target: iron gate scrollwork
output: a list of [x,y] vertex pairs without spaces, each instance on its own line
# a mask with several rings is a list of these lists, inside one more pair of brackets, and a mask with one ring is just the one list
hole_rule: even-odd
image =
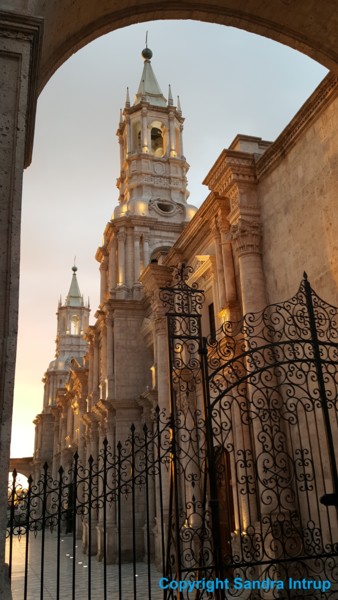
[[181,594],[172,589],[167,598],[222,598],[241,597],[262,598],[336,598],[338,593],[337,451],[338,433],[338,309],[321,300],[311,288],[305,274],[297,294],[286,302],[269,306],[260,313],[246,315],[240,323],[224,323],[215,336],[203,339],[201,328],[203,292],[189,285],[190,271],[182,266],[175,273],[176,283],[162,290],[162,299],[167,307],[173,434],[173,455],[171,487],[171,503],[168,551],[168,578],[184,581]]
[[[316,296],[305,276],[296,295],[286,302],[269,306],[260,313],[246,315],[239,323],[226,323],[208,339],[202,336],[204,292],[190,283],[191,270],[182,265],[173,272],[173,281],[159,292],[165,307],[168,329],[170,404],[169,414],[156,408],[148,425],[132,425],[128,439],[110,447],[106,439],[97,457],[89,456],[87,462],[76,453],[70,470],[60,467],[57,480],[53,480],[47,463],[37,481],[29,480],[28,490],[21,489],[15,474],[9,493],[8,517],[9,561],[11,571],[14,537],[25,539],[25,570],[23,599],[30,598],[29,556],[32,540],[40,536],[40,599],[44,598],[46,544],[54,540],[55,578],[52,582],[55,599],[61,600],[64,578],[60,549],[63,535],[69,533],[72,546],[71,597],[95,598],[92,570],[94,553],[102,565],[102,598],[165,600],[229,600],[234,597],[253,600],[287,599],[336,600],[338,595],[337,449],[338,429],[338,310]],[[81,537],[88,564],[85,578],[76,560],[82,552],[77,547]],[[129,560],[131,588],[123,576],[122,565]],[[145,561],[144,578],[137,579],[138,561]],[[117,565],[113,579],[107,572],[111,562]]]

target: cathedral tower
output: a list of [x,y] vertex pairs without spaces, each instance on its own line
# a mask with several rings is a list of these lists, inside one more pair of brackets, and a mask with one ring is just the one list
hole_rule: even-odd
[[183,120],[179,100],[175,108],[170,87],[167,101],[163,95],[152,68],[151,62],[152,52],[147,48],[142,51],[144,66],[139,87],[131,107],[128,90],[126,102],[117,133],[121,150],[121,174],[117,185],[119,189],[119,205],[114,212],[114,219],[126,215],[150,216],[158,221],[171,222],[183,222],[189,220],[194,212],[187,204],[188,196],[186,174],[189,167],[183,154]]
[[68,294],[64,302],[59,301],[57,316],[57,330],[55,359],[50,364],[44,378],[45,387],[44,398],[44,412],[48,411],[48,407],[55,406],[57,390],[64,387],[68,378],[71,359],[80,359],[87,353],[87,341],[83,338],[84,331],[88,328],[90,308],[89,307],[89,302],[86,306],[80,291],[76,275],[77,267],[73,265],[72,269],[73,273]]
[[179,101],[174,105],[170,86],[167,100],[160,89],[151,64],[152,51],[146,47],[142,53],[144,64],[140,83],[133,104],[131,104],[128,90],[124,109],[120,114],[120,120],[117,134],[120,146],[120,175],[117,181],[119,193],[119,203],[105,231],[103,246],[99,249],[96,257],[101,264],[101,304],[108,298],[140,298],[139,275],[150,262],[161,260],[161,255],[165,254],[177,239],[185,224],[195,214],[196,209],[187,203],[188,195],[186,174],[189,167],[183,153],[183,118]]
[[71,432],[73,425],[72,409],[65,396],[65,392],[73,359],[77,364],[81,364],[88,348],[88,344],[83,335],[89,324],[89,301],[86,306],[80,291],[76,275],[77,267],[72,266],[73,272],[69,292],[63,304],[60,298],[57,314],[57,330],[55,359],[51,361],[43,379],[44,389],[43,410],[34,420],[35,430],[34,463],[35,476],[38,477],[44,463],[53,464],[53,472],[56,477],[55,469],[60,460],[60,450],[64,447],[66,438]]

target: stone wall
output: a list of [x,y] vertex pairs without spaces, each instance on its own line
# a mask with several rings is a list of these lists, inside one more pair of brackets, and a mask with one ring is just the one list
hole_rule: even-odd
[[[272,303],[286,299],[294,294],[297,290],[304,271],[306,271],[312,286],[322,298],[334,305],[338,305],[338,212],[337,208],[338,196],[338,108],[337,85],[334,78],[328,76],[302,109],[258,164],[258,171],[264,171],[264,162],[271,161],[272,150],[279,153],[281,157],[277,165],[259,178],[259,197],[260,213],[263,230],[263,264],[267,288],[268,300]],[[311,113],[311,102],[315,107],[321,88],[324,105],[319,112]],[[290,149],[284,150],[296,130],[297,139]]]

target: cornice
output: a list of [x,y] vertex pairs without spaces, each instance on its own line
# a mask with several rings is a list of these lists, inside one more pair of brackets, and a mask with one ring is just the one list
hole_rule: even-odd
[[139,112],[143,109],[147,110],[149,116],[152,117],[152,113],[160,113],[164,115],[173,114],[178,121],[183,124],[184,120],[185,120],[175,106],[171,105],[163,106],[158,106],[150,104],[149,102],[142,101],[137,104],[129,107],[125,107],[123,111],[123,116],[129,116]]
[[247,152],[224,149],[203,181],[203,184],[207,185],[211,191],[224,194],[233,181],[251,182],[255,182],[255,172],[254,168],[255,164],[253,154]]
[[338,95],[338,76],[333,73],[329,73],[323,80],[288,125],[274,142],[257,161],[256,166],[256,171],[258,179],[265,177],[287,155],[308,128],[318,117],[321,113]]
[[211,278],[216,271],[216,257],[212,255],[199,255],[195,258],[200,262],[200,266],[192,273],[187,282],[191,287],[195,282],[197,283],[201,279],[207,280],[207,279]]
[[172,276],[172,272],[170,267],[163,265],[154,264],[150,263],[145,269],[141,275],[140,278],[141,283],[144,285],[145,291],[149,294],[157,290],[161,287],[166,286],[169,281],[171,281]]
[[104,307],[104,311],[108,317],[114,317],[116,312],[128,314],[131,312],[138,315],[143,315],[145,309],[144,306],[144,299],[139,300],[129,299],[110,299],[105,302]]

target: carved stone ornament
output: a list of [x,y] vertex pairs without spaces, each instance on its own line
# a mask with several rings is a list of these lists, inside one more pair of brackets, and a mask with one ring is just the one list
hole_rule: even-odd
[[261,254],[261,244],[262,234],[260,222],[248,222],[242,219],[241,219],[236,224],[231,225],[231,236],[238,256],[240,257],[247,254]]

